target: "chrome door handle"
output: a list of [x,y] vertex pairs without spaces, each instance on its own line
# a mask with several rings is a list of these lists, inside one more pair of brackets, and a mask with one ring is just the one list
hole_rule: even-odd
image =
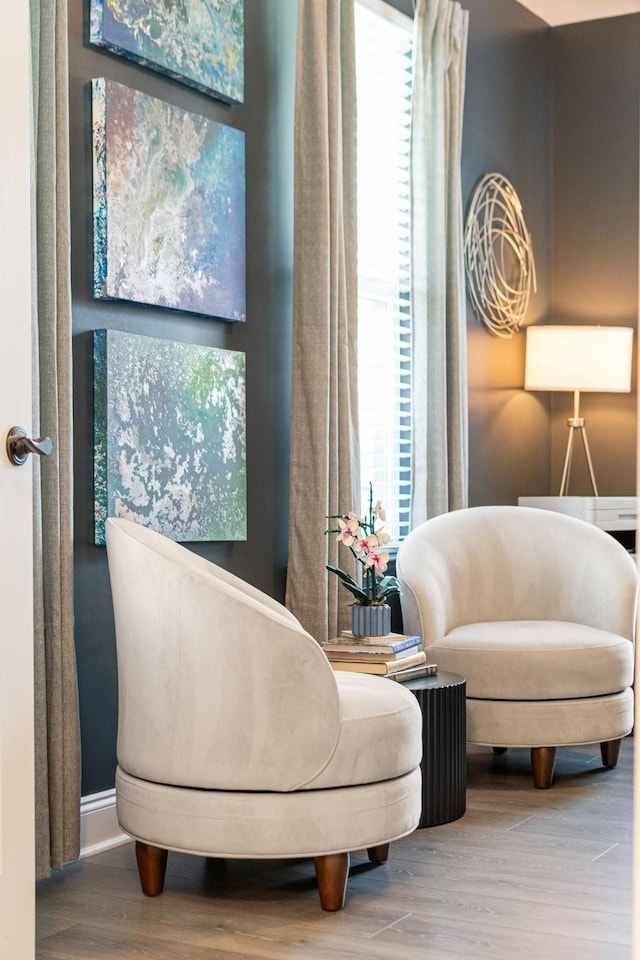
[[48,437],[33,439],[29,438],[24,428],[17,426],[12,427],[7,436],[6,445],[7,454],[11,462],[17,466],[23,465],[27,460],[29,454],[37,454],[41,456],[49,456],[52,451],[52,440]]

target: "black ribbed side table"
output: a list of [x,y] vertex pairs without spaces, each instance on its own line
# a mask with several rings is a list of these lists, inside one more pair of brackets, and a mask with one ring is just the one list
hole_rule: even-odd
[[433,826],[449,822],[465,814],[466,803],[466,679],[458,674],[442,672],[435,675],[408,681],[404,684],[417,698],[423,715],[422,812],[419,827]]

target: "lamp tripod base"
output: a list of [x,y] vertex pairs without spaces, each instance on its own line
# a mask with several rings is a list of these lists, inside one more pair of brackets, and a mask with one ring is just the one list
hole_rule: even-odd
[[590,479],[594,496],[598,496],[598,494],[586,431],[585,421],[577,415],[579,411],[579,391],[575,392],[574,410],[575,416],[567,421],[569,428],[569,435],[560,488],[559,496],[566,496],[568,490],[573,452],[574,439],[576,432],[580,432],[582,439]]

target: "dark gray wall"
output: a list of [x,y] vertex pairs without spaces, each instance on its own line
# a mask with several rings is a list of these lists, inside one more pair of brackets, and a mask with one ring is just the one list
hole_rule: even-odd
[[[69,18],[75,361],[76,537],[76,626],[83,751],[83,794],[90,794],[113,786],[116,724],[116,673],[112,618],[105,551],[93,545],[91,330],[102,327],[247,351],[248,533],[247,544],[198,544],[193,548],[281,598],[286,566],[292,250],[292,138],[297,0],[246,0],[245,104],[228,107],[140,67],[89,47],[84,41],[81,0],[70,0]],[[247,324],[235,325],[130,304],[93,301],[91,293],[91,217],[89,80],[104,75],[246,131],[247,175]],[[465,199],[477,178],[488,169],[502,169],[519,186],[535,237],[549,233],[548,140],[548,48],[542,23],[510,0],[468,0],[471,17],[463,171]],[[537,471],[548,474],[548,460],[536,449],[537,435],[548,429],[544,414],[536,417],[526,438],[518,426],[522,411],[522,358],[519,341],[496,341],[469,318],[471,393],[471,485],[473,502],[508,502],[528,490],[525,480]],[[540,291],[532,307],[538,317],[546,314],[548,303],[547,243],[539,253]],[[411,13],[411,0],[391,0],[402,12]]]
[[[92,429],[93,425],[91,330],[107,328],[246,351],[247,366],[248,542],[192,545],[194,549],[239,574],[274,596],[283,597],[287,547],[290,346],[292,307],[292,170],[296,0],[245,0],[245,104],[230,107],[136,65],[88,46],[84,41],[83,0],[69,0],[71,151],[75,430],[75,538],[76,640],[78,660],[83,760],[83,795],[112,788],[115,762],[116,705],[116,673],[113,628],[105,549],[93,545]],[[103,75],[246,132],[247,246],[247,324],[236,324],[130,304],[92,300],[91,190],[89,80]]]
[[[501,172],[513,182],[521,200],[528,228],[532,234],[539,291],[532,297],[525,322],[550,322],[551,293],[551,124],[549,107],[551,94],[550,28],[514,0],[467,0],[462,4],[470,13],[462,157],[463,199],[466,207],[475,184],[485,172]],[[548,405],[524,392],[524,332],[505,340],[492,335],[481,325],[468,305],[469,441],[469,504],[516,503],[519,496],[548,492],[550,470]]]
[[[553,169],[554,241],[553,272],[554,323],[608,324],[637,327],[638,305],[638,193],[640,150],[639,125],[640,83],[640,14],[560,27],[552,31],[554,165]],[[631,394],[582,394],[581,413],[585,416],[598,488],[600,495],[634,495],[636,490],[636,395],[635,386]],[[567,435],[567,417],[572,415],[572,394],[554,394],[552,402],[552,493],[559,489]],[[577,495],[592,493],[580,442],[573,459],[570,492]]]

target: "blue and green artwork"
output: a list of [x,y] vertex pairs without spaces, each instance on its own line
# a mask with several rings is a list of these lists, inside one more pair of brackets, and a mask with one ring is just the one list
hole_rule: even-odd
[[232,321],[246,320],[245,257],[245,156],[244,133],[107,79],[92,80],[93,126],[94,297],[125,300],[202,314]]
[[137,62],[226,102],[242,102],[244,83],[244,19],[243,0],[90,0],[90,16],[89,37],[91,43]]
[[94,479],[95,543],[105,545],[105,519],[113,515],[139,522],[177,541],[237,541],[246,539],[246,478],[245,353],[106,330],[95,330],[94,339]]

